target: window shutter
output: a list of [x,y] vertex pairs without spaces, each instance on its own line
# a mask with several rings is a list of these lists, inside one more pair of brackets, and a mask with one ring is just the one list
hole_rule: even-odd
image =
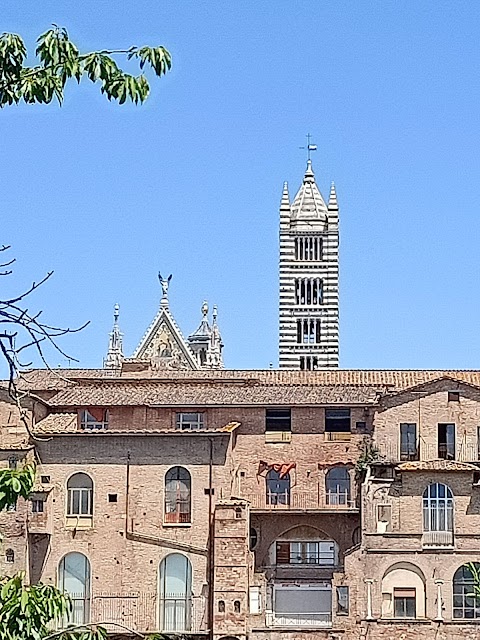
[[261,613],[261,600],[260,587],[256,586],[251,586],[249,590],[249,604],[250,614],[256,615]]
[[276,564],[290,564],[290,542],[280,542],[282,541],[276,543]]

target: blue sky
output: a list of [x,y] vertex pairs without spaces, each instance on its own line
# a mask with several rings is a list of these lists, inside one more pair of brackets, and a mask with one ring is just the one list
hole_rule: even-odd
[[[0,114],[0,201],[3,243],[11,244],[17,263],[14,276],[1,282],[7,295],[54,269],[54,276],[31,300],[31,309],[44,309],[45,320],[72,326],[91,320],[89,327],[61,344],[85,366],[100,366],[106,349],[114,302],[120,303],[125,352],[130,355],[156,312],[161,294],[156,272],[173,273],[170,297],[173,312],[185,335],[197,328],[203,299],[218,304],[227,368],[266,368],[277,361],[277,262],[278,208],[283,181],[288,179],[292,196],[301,182],[305,166],[304,135],[311,131],[318,148],[313,160],[317,181],[326,196],[331,179],[336,181],[341,217],[341,366],[359,368],[474,368],[480,365],[479,317],[480,159],[479,155],[480,93],[480,4],[469,1],[315,1],[139,0],[135,2],[51,0],[2,0],[2,30],[20,33],[33,52],[35,38],[53,22],[65,26],[81,50],[164,44],[173,54],[173,70],[166,78],[152,80],[152,95],[143,107],[111,105],[91,84],[69,86],[64,105],[5,108]],[[57,354],[48,354],[53,366],[68,363]]]

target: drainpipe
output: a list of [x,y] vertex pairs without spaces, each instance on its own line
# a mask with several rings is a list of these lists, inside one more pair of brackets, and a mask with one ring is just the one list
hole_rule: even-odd
[[126,478],[126,493],[125,516],[125,539],[127,539],[128,531],[129,506],[129,500],[130,478],[130,451],[128,451],[127,454]]
[[213,507],[213,439],[209,437],[209,488],[208,492],[209,498],[208,502],[209,522],[208,572],[208,579],[209,587],[208,591],[209,595],[208,605],[209,633],[210,640],[213,640],[214,601],[214,530]]

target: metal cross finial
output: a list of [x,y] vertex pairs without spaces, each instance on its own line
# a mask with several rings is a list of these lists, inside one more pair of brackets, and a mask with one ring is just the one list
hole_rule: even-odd
[[312,137],[310,133],[309,132],[306,136],[307,140],[307,146],[305,147],[300,147],[300,149],[307,150],[307,160],[310,161],[311,159],[311,152],[317,150],[317,145],[311,143],[311,139]]

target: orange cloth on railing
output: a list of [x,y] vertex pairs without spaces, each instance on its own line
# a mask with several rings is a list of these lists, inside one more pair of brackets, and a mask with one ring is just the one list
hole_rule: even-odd
[[278,473],[279,473],[279,478],[281,479],[287,476],[293,468],[296,468],[296,462],[282,463],[270,463],[260,460],[258,468],[257,475],[261,475],[265,471],[272,469]]

